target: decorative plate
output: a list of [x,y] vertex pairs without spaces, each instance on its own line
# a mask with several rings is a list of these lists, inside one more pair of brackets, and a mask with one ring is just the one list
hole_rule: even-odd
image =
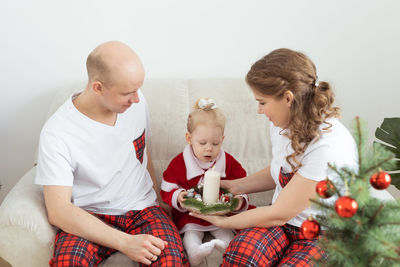
[[188,190],[188,194],[184,197],[185,201],[182,203],[182,207],[192,212],[209,215],[224,215],[229,213],[235,210],[239,203],[239,199],[233,197],[232,193],[225,189],[220,187],[220,196],[218,202],[214,204],[205,204],[202,200],[202,187],[197,186]]

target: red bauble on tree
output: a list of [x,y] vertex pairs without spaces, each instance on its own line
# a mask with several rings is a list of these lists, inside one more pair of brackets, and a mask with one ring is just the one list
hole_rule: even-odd
[[320,231],[320,227],[319,223],[315,220],[311,218],[309,218],[303,222],[300,229],[305,238],[309,239],[313,239],[317,237],[319,235]]
[[322,198],[328,198],[332,196],[335,192],[335,190],[334,186],[330,180],[326,179],[319,182],[318,183],[316,186],[316,191],[318,195]]
[[345,218],[351,217],[357,212],[358,208],[358,203],[352,198],[348,196],[345,196],[338,198],[335,204],[335,209],[338,215]]
[[373,174],[370,178],[370,184],[376,189],[383,190],[381,189],[386,189],[391,183],[391,177],[388,173],[383,171],[379,171],[379,172]]

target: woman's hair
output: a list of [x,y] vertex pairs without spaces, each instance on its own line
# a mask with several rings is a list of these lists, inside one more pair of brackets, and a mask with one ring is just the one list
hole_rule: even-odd
[[291,91],[294,95],[290,110],[290,120],[287,129],[283,134],[289,138],[294,152],[285,158],[294,171],[302,166],[297,157],[302,155],[307,147],[314,139],[317,140],[321,135],[320,125],[323,123],[330,125],[322,130],[328,131],[332,125],[326,122],[327,118],[339,116],[339,107],[332,107],[334,100],[334,95],[329,84],[323,81],[318,82],[315,65],[307,56],[302,53],[288,49],[282,48],[273,51],[256,62],[252,66],[245,79],[251,88],[251,89],[263,95],[275,97],[277,99],[281,98],[286,91]]
[[199,124],[211,124],[222,129],[222,132],[224,132],[225,124],[225,117],[221,110],[218,108],[213,100],[209,98],[204,99],[200,97],[195,103],[191,112],[188,117],[187,124],[187,132],[192,133]]

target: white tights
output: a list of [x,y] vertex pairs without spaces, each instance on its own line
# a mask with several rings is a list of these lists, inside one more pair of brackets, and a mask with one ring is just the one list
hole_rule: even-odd
[[223,253],[229,244],[229,243],[234,237],[232,230],[226,229],[218,229],[209,232],[216,238],[208,242],[202,243],[204,232],[192,230],[187,231],[184,233],[183,242],[184,247],[188,255],[189,261],[191,265],[196,265],[200,264],[205,257],[212,253],[214,247]]

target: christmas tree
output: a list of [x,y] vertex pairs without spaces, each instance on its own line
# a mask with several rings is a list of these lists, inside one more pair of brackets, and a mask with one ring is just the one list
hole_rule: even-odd
[[322,228],[322,232],[317,243],[328,255],[327,259],[314,259],[319,265],[328,266],[400,266],[400,200],[387,200],[383,201],[372,196],[369,189],[372,185],[375,189],[385,189],[391,184],[391,176],[383,170],[390,170],[396,164],[393,153],[380,144],[375,142],[372,148],[368,149],[363,125],[357,116],[355,123],[355,130],[354,137],[356,141],[358,150],[358,169],[354,170],[346,167],[338,168],[334,165],[329,165],[329,169],[340,178],[334,181],[326,180],[318,183],[316,189],[318,195],[316,199],[312,199],[313,207],[321,211],[318,215],[305,221],[300,229],[307,238],[315,238]]
[[396,163],[395,172],[391,174],[392,184],[400,190],[400,118],[385,118],[383,122],[380,127],[376,129],[375,134],[376,138],[377,138],[381,141],[383,146],[394,153],[396,158]]

